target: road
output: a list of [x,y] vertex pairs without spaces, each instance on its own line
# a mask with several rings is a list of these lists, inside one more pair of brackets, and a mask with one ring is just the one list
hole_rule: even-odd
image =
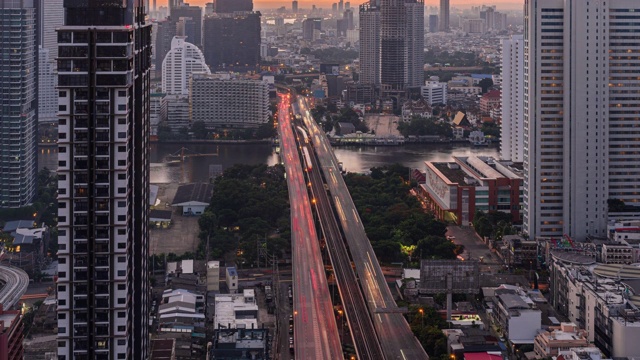
[[289,95],[280,94],[278,125],[281,144],[281,152],[286,171],[291,211],[293,269],[293,297],[294,339],[295,357],[301,359],[335,360],[343,357],[326,278],[309,198],[292,125],[290,100]]
[[386,360],[411,360],[428,359],[428,355],[413,334],[407,322],[397,306],[373,251],[369,240],[343,178],[339,171],[338,162],[327,138],[324,133],[311,117],[309,106],[304,98],[299,98],[297,108],[300,113],[309,132],[311,140],[329,189],[352,258],[355,265],[360,285],[365,296]]
[[[319,165],[315,157],[310,157],[314,165],[308,172],[315,205],[333,269],[345,313],[339,313],[340,317],[346,315],[354,346],[358,359],[365,360],[384,359],[383,353],[363,295],[359,288],[356,275],[351,265],[351,260],[333,210],[333,206],[325,188],[321,173],[318,169]],[[305,144],[308,150],[312,153],[311,145]],[[343,333],[341,328],[341,339],[344,343]]]
[[21,269],[11,266],[0,265],[0,282],[4,284],[0,289],[0,304],[3,304],[4,309],[8,310],[12,308],[26,292],[29,284],[29,278],[26,272]]

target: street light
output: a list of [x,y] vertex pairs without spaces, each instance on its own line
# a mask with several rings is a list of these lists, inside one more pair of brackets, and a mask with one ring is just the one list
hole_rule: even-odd
[[419,310],[419,312],[421,315],[421,319],[422,327],[424,327],[424,311],[421,307]]
[[338,310],[338,313],[340,317],[341,322],[340,331],[340,337],[342,343],[344,340],[343,331],[344,333],[344,325],[343,310]]

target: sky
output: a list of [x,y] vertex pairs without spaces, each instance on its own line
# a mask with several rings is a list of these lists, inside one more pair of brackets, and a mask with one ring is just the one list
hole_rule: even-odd
[[[501,7],[506,10],[517,9],[521,9],[525,0],[450,0],[451,6],[465,8],[484,4],[497,6],[499,11]],[[254,7],[258,9],[277,8],[283,6],[291,8],[291,1],[287,0],[254,0]],[[321,8],[330,8],[332,3],[336,3],[340,0],[299,0],[299,8],[311,8],[312,3]],[[194,5],[204,6],[207,2],[214,2],[211,0],[185,0],[185,2]],[[438,6],[440,0],[425,0],[425,6]],[[364,0],[351,0],[351,6],[354,7],[366,1]],[[157,0],[158,6],[166,6],[168,0]],[[150,0],[151,4],[154,1]]]

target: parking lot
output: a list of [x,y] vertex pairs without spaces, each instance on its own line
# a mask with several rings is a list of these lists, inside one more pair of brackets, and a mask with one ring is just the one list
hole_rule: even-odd
[[465,260],[479,260],[482,258],[481,270],[484,272],[496,272],[502,267],[502,262],[497,255],[491,252],[488,247],[476,233],[472,227],[468,227],[449,225],[447,229],[446,235],[448,239],[452,240],[455,244],[464,246],[465,250],[461,257]]

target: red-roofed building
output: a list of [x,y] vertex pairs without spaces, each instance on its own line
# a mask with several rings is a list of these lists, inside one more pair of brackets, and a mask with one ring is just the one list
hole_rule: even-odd
[[482,113],[488,115],[492,110],[501,106],[501,92],[498,90],[491,90],[482,96],[479,102],[479,106]]
[[464,353],[464,359],[467,360],[503,360],[502,355],[498,352],[477,352],[475,353]]

